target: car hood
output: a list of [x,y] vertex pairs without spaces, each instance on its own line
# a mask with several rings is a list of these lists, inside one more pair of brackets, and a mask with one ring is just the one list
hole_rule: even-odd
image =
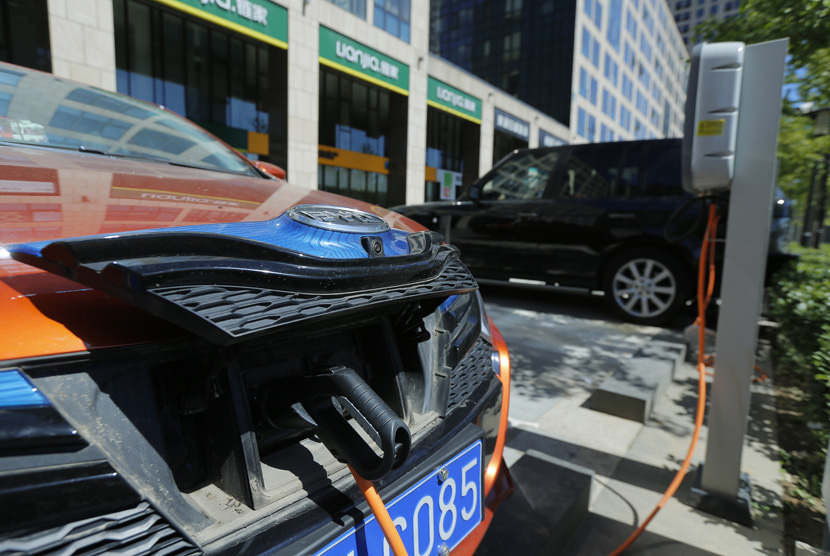
[[50,149],[0,146],[0,315],[0,361],[167,340],[189,336],[184,330],[108,295],[11,259],[7,247],[14,244],[169,227],[271,220],[297,204],[323,204],[345,206],[378,214],[394,228],[406,231],[423,230],[418,224],[380,207],[323,192],[291,186],[285,182],[142,161]]

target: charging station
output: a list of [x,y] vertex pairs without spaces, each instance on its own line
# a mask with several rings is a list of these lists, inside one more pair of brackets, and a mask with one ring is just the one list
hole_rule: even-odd
[[699,467],[692,494],[699,509],[751,526],[751,477],[741,473],[741,463],[750,405],[750,390],[754,369],[776,173],[776,148],[781,106],[781,95],[788,41],[784,39],[749,46],[736,42],[697,45],[693,53],[688,89],[683,154],[684,188],[701,196],[729,190],[728,222],[721,289],[721,305],[717,330],[715,372],[711,395],[705,463]]

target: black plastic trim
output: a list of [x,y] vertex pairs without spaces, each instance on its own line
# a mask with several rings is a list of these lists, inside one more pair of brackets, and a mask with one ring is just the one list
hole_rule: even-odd
[[215,234],[184,232],[155,232],[110,238],[82,238],[57,241],[44,246],[39,256],[21,251],[11,254],[17,260],[35,266],[120,298],[218,344],[228,344],[265,333],[277,327],[313,317],[317,319],[339,313],[356,311],[405,299],[410,300],[467,292],[478,288],[471,274],[458,259],[457,248],[442,243],[441,236],[432,232],[420,232],[409,235],[410,255],[337,260],[315,257],[260,242]]

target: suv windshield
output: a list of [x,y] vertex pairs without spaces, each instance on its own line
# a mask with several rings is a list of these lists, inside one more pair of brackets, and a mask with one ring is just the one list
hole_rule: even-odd
[[539,152],[535,151],[528,151],[512,157],[494,170],[489,179],[482,187],[481,197],[485,200],[525,200],[542,198],[559,155],[556,151]]
[[255,171],[231,149],[196,126],[173,114],[149,104],[102,90],[84,86],[46,74],[0,63],[0,141],[5,142],[78,150],[108,155],[149,159],[173,164],[256,176]]

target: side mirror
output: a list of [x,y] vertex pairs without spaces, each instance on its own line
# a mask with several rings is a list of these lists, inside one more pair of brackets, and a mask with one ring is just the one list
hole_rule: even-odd
[[285,180],[286,178],[286,171],[280,167],[274,164],[268,162],[260,161],[255,161],[254,164],[258,169],[273,177],[278,179]]
[[479,186],[475,184],[471,184],[467,190],[467,194],[470,199],[474,201],[479,201],[481,197],[481,192]]

